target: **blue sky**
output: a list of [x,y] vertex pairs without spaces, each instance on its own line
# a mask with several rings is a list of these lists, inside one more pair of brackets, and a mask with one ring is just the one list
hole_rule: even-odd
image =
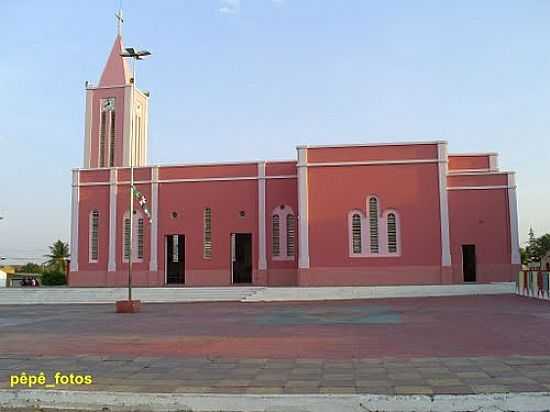
[[[550,24],[550,0],[492,1],[243,0],[239,1],[199,0],[169,1],[123,0],[125,44],[151,50],[154,56],[138,66],[137,81],[142,89],[151,90],[150,159],[152,163],[295,158],[295,145],[447,139],[450,152],[499,151],[501,168],[517,170],[521,241],[532,224],[537,234],[550,232]],[[0,64],[0,217],[0,257],[38,257],[47,252],[47,245],[59,238],[69,241],[70,207],[70,169],[82,165],[85,79],[97,83],[116,33],[115,14],[120,0],[87,1],[83,0],[3,0],[0,5],[0,36],[3,40]]]

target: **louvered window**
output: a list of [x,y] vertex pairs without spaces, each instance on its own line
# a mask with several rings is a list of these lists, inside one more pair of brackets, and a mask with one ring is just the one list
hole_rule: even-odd
[[138,219],[137,232],[137,258],[139,259],[143,259],[144,255],[144,221],[143,217]]
[[288,214],[286,220],[287,228],[286,226],[287,236],[287,257],[295,257],[295,235],[296,231],[295,216],[291,214]]
[[352,249],[354,254],[358,254],[362,253],[362,237],[361,216],[358,214],[353,214],[352,219]]
[[371,197],[368,202],[369,208],[369,227],[370,249],[370,253],[379,253],[379,246],[378,223],[378,201],[375,197]]
[[115,141],[116,135],[115,122],[116,120],[115,111],[111,111],[110,114],[110,158],[109,163],[110,167],[114,167],[115,161],[115,146],[116,142]]
[[91,213],[90,222],[90,255],[89,260],[92,262],[97,262],[98,258],[99,240],[99,211],[94,209]]
[[273,215],[272,218],[272,255],[277,257],[280,256],[280,216],[278,215]]
[[212,251],[213,247],[212,238],[212,213],[211,208],[204,208],[203,224],[204,228],[203,253],[203,257],[208,259],[212,257]]
[[393,213],[389,213],[387,217],[387,230],[388,240],[387,238],[388,246],[388,253],[397,253],[397,228],[396,215]]
[[130,218],[126,217],[124,220],[124,258],[125,260],[129,260],[130,252],[130,230],[131,232],[130,223]]
[[102,110],[100,118],[100,123],[99,146],[99,167],[105,167],[105,153],[106,145],[105,138],[106,140],[107,112]]

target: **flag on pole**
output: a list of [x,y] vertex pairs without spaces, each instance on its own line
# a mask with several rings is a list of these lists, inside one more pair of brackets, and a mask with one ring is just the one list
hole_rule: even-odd
[[149,221],[150,224],[152,220],[151,215],[151,214],[147,206],[147,201],[146,197],[133,186],[132,188],[133,190],[134,196],[138,202],[144,213],[147,217]]

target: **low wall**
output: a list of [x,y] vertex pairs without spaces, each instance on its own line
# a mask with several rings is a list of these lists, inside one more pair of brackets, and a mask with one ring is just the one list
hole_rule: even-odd
[[526,271],[520,271],[517,276],[516,281],[516,293],[520,295],[532,297],[546,300],[550,300],[550,271],[528,270]]

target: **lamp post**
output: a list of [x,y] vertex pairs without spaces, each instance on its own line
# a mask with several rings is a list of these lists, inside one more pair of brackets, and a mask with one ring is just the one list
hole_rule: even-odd
[[129,238],[128,267],[128,300],[126,306],[123,302],[120,306],[117,301],[117,312],[134,312],[138,310],[132,301],[132,276],[133,254],[133,237],[134,193],[134,137],[135,133],[134,126],[135,83],[135,62],[151,55],[150,51],[144,50],[136,50],[133,48],[126,48],[119,56],[132,59],[132,67],[130,113],[130,153],[129,157],[130,175],[129,204],[129,214],[130,226],[129,230],[130,234]]

